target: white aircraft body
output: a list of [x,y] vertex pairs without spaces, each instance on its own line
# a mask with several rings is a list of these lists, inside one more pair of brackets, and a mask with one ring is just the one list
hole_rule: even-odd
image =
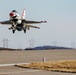
[[30,21],[25,19],[25,8],[22,13],[22,16],[19,15],[16,10],[13,10],[13,11],[9,13],[10,19],[6,21],[1,21],[0,23],[3,24],[11,25],[11,27],[9,29],[10,31],[11,29],[14,34],[16,30],[21,31],[23,30],[25,34],[26,33],[26,29],[30,30],[28,29],[32,28],[30,27],[40,29],[40,27],[34,26],[29,24],[43,23],[46,23],[46,21]]

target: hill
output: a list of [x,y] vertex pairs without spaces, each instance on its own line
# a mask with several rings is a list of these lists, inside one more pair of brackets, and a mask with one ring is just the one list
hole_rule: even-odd
[[27,48],[24,50],[44,50],[57,49],[73,49],[71,48],[58,46],[37,46],[39,47],[31,48]]

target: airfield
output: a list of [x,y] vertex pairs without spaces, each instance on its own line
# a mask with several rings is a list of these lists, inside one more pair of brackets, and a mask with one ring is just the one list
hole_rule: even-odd
[[76,73],[67,73],[63,72],[65,73],[61,72],[57,72],[47,71],[40,70],[30,69],[22,68],[14,66],[16,64],[28,63],[35,62],[42,62],[44,57],[46,58],[46,61],[54,61],[58,60],[56,61],[61,60],[76,60],[76,50],[64,50],[66,49],[60,50],[61,49],[57,50],[56,49],[54,50],[34,50],[20,51],[0,51],[0,75],[76,75]]

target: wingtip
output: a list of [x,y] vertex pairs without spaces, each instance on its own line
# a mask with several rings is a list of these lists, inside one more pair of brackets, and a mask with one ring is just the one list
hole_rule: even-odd
[[47,21],[44,21],[44,23],[47,23]]
[[41,21],[41,23],[47,23],[47,21]]

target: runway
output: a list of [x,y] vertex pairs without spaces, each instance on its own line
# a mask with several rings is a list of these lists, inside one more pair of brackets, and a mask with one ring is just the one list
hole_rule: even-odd
[[19,64],[26,63],[26,64],[32,62],[38,62],[42,61],[42,58],[45,57],[46,59],[46,61],[50,61],[63,60],[76,60],[76,50],[46,50],[48,51],[42,50],[44,51],[38,50],[40,51],[0,51],[0,75],[76,75],[75,73],[64,73],[58,72],[46,71],[31,69],[27,69],[14,66],[15,64]]
[[11,74],[18,74],[25,73],[29,73],[38,72],[42,70],[28,70],[26,71],[19,71],[7,72],[0,72],[0,75]]

